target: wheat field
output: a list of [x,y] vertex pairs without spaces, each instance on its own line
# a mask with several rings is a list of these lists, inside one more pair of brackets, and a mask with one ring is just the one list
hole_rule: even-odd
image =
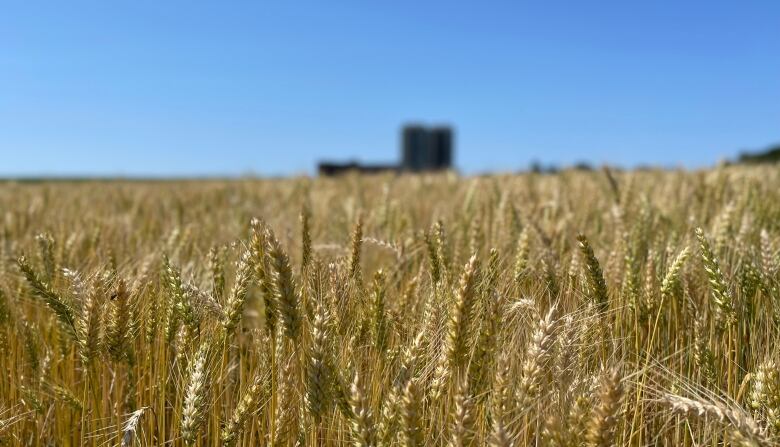
[[700,171],[566,171],[552,175],[462,177],[454,174],[391,175],[220,181],[4,182],[0,190],[0,444],[27,446],[338,446],[530,446],[780,446],[780,350],[780,171],[776,166],[732,167]]

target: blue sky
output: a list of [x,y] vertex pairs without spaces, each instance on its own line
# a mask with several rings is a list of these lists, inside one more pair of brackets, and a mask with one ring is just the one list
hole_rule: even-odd
[[397,157],[399,125],[407,121],[453,124],[457,130],[456,162],[463,172],[523,169],[531,160],[568,165],[581,160],[622,165],[708,166],[745,148],[759,149],[780,141],[780,1],[550,1],[450,2],[349,2],[51,1],[12,1],[3,3],[0,29],[0,175],[191,175],[290,174],[313,170],[318,158],[392,161]]

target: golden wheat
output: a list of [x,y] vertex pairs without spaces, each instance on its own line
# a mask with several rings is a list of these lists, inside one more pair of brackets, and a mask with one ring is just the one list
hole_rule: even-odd
[[43,446],[318,446],[513,446],[780,445],[780,381],[776,345],[780,335],[780,171],[776,166],[732,166],[702,171],[566,171],[553,175],[461,177],[452,173],[224,181],[4,183],[0,186],[0,431],[0,445]]

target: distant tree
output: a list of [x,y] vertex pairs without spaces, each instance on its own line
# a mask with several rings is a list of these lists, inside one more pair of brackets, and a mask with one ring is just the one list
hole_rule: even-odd
[[780,162],[780,145],[778,145],[761,152],[742,152],[739,157],[738,162],[741,163],[751,164],[762,163],[771,163]]
[[587,162],[585,161],[581,161],[576,163],[572,166],[572,169],[576,170],[585,171],[593,171],[593,167]]

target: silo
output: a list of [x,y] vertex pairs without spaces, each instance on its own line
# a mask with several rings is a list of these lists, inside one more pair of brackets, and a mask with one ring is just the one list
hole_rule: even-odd
[[429,159],[429,138],[428,131],[423,126],[415,125],[406,125],[402,130],[402,169],[406,170],[417,171],[425,169]]
[[437,127],[430,130],[429,134],[430,156],[430,160],[429,169],[448,169],[452,166],[453,138],[453,133],[450,127]]

